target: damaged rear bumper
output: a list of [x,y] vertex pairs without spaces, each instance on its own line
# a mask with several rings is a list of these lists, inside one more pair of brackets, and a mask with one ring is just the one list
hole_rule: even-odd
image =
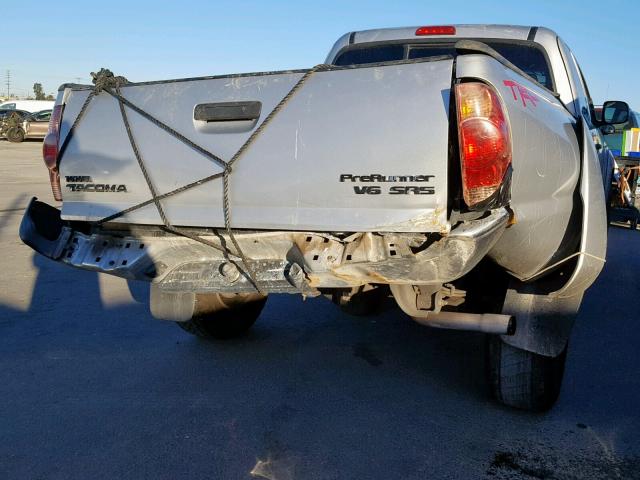
[[[287,292],[312,295],[322,288],[348,288],[370,283],[383,284],[439,284],[453,281],[470,271],[488,252],[507,226],[509,214],[505,208],[490,211],[482,218],[460,222],[445,236],[433,233],[356,233],[346,236],[320,232],[251,232],[237,231],[234,236],[250,262],[261,288],[267,293]],[[160,227],[146,228],[131,226],[125,230],[101,230],[82,232],[61,219],[59,210],[33,198],[27,208],[20,227],[20,236],[23,242],[50,259],[78,268],[111,274],[128,279],[149,281],[166,291],[203,293],[212,292],[249,292],[255,290],[237,258],[191,239],[164,232]],[[202,238],[217,244],[229,243],[225,236],[210,230],[196,232]]]

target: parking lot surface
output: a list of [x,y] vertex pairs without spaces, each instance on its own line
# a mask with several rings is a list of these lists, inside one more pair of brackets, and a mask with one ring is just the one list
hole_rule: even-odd
[[38,256],[19,240],[17,231],[24,206],[32,195],[52,203],[46,171],[40,159],[40,142],[0,143],[0,479],[234,479],[265,478],[273,480],[312,479],[640,479],[640,320],[637,312],[640,233],[619,227],[610,227],[608,259],[604,272],[587,293],[570,344],[563,392],[554,410],[541,416],[500,407],[488,398],[483,373],[484,338],[481,334],[433,330],[417,325],[391,306],[379,315],[365,318],[347,316],[326,300],[274,294],[250,335],[237,341],[209,342],[191,337],[176,326],[152,319],[146,305],[146,286],[128,286],[124,280],[65,267]]

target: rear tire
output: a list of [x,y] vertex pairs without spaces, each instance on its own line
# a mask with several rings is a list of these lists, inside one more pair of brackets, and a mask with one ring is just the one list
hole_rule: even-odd
[[23,128],[17,127],[13,127],[8,130],[6,134],[6,137],[9,142],[16,143],[20,143],[24,140],[25,134],[24,130],[21,129]]
[[567,350],[567,346],[557,357],[548,357],[514,347],[506,343],[498,336],[488,336],[486,353],[487,359],[487,375],[492,394],[496,400],[510,407],[537,412],[547,411],[553,406],[559,396],[564,372]]
[[219,294],[197,294],[194,312],[190,320],[183,322],[176,322],[180,328],[196,336],[203,338],[228,339],[238,337],[246,333],[252,326],[259,316],[268,298],[259,294]]

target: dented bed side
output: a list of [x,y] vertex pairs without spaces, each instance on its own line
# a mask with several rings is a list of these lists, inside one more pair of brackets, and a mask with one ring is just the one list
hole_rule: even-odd
[[490,85],[499,92],[509,120],[513,147],[512,162],[511,199],[510,203],[514,216],[514,225],[506,231],[490,252],[492,258],[519,279],[524,280],[533,276],[558,256],[571,254],[567,232],[578,227],[572,217],[574,210],[574,199],[580,176],[580,145],[576,134],[577,124],[576,120],[559,99],[546,89],[487,55],[470,54],[458,56],[456,67],[457,78],[461,80],[478,79]]

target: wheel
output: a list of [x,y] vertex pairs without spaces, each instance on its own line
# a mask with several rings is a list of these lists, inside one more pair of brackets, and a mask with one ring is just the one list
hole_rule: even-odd
[[364,316],[372,314],[379,310],[389,293],[388,289],[386,285],[366,285],[348,290],[338,290],[334,291],[331,298],[334,303],[339,306],[342,311],[350,315],[359,316]]
[[183,322],[176,322],[182,329],[198,337],[205,338],[227,339],[237,337],[246,333],[258,318],[266,302],[267,297],[259,294],[196,294],[194,312],[190,320]]
[[508,406],[529,411],[542,412],[551,408],[559,397],[566,360],[567,346],[557,357],[548,357],[514,347],[506,343],[498,336],[488,336],[486,353],[487,357],[487,375],[492,394],[498,401]]
[[23,129],[19,127],[13,127],[8,130],[6,134],[6,137],[9,142],[18,143],[22,142],[24,139],[25,133]]

